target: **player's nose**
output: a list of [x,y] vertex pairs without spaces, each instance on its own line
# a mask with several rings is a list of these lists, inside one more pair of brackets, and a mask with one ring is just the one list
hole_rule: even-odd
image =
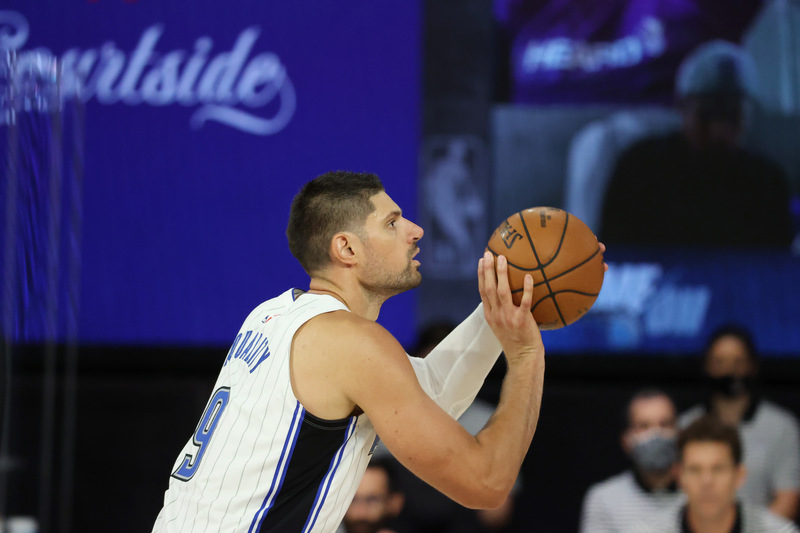
[[411,228],[410,234],[412,242],[415,242],[422,238],[424,234],[424,230],[419,226],[413,222],[409,221]]

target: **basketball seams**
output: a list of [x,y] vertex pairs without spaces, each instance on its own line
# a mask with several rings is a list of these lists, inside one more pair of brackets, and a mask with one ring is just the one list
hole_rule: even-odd
[[[587,296],[595,296],[595,297],[599,296],[599,292],[595,293],[591,293],[583,291],[580,291],[576,289],[564,289],[558,290],[553,292],[553,294],[569,293],[574,293]],[[511,291],[513,295],[517,293],[523,292],[524,289],[516,289]],[[543,300],[548,298],[550,296],[544,296],[533,305],[534,307]]]
[[[599,295],[599,293],[588,293],[571,289],[564,289],[556,292],[552,294],[554,304],[556,300],[555,297],[556,294],[562,294],[566,293],[575,294],[592,298],[592,303],[589,305],[591,306]],[[551,296],[547,296],[542,298],[538,301],[532,306],[531,311],[533,313],[539,304],[543,301],[549,298]],[[573,320],[573,322],[579,318],[580,316]],[[564,326],[568,325],[565,321]]]
[[[529,272],[534,272],[542,269],[540,267],[530,268],[526,268],[518,265],[508,260],[508,265],[520,271]],[[488,251],[489,251],[496,257],[501,255],[493,249],[489,244],[486,247]]]
[[[508,265],[522,272],[534,272],[542,270],[551,264],[560,251],[565,235],[566,234],[562,233],[562,239],[553,258],[545,264],[539,263],[539,266],[532,268],[523,267],[508,260]],[[576,269],[585,264],[595,257],[600,251],[599,246],[590,256],[566,270],[548,278],[548,281],[552,281]],[[486,249],[492,253],[496,257],[500,254],[493,249],[490,244],[487,244]],[[545,282],[539,282],[534,284],[534,287],[540,286]],[[511,292],[519,292],[522,290],[520,289]],[[535,258],[539,261],[538,257]]]
[[[549,297],[553,298],[553,303],[563,325],[566,325],[566,321],[557,303],[545,271],[544,266],[539,258],[538,253],[532,239],[524,217],[522,212],[517,213],[521,221],[527,237],[531,249],[542,273],[543,280],[547,287],[549,295],[544,297],[537,302],[537,305],[543,300]],[[565,235],[569,214],[567,213],[560,241],[555,253],[549,262],[551,262],[556,258],[558,254]]]
[[561,235],[560,239],[554,254],[548,262],[544,264],[540,263],[542,269],[552,264],[559,254],[565,239],[568,224],[570,215],[568,212],[565,212],[565,217]]
[[[561,236],[556,251],[548,264],[551,264],[558,256],[561,250],[566,234],[570,218],[570,214],[565,211],[565,218]],[[548,281],[548,289],[550,292],[556,310],[564,326],[568,324],[567,323],[562,313],[556,297],[557,292],[554,292]],[[543,268],[543,274],[544,272],[544,266]]]
[[[553,281],[575,270],[593,259],[600,251],[599,246],[589,257],[581,262],[549,279],[548,281]],[[599,292],[595,293],[591,293],[569,289],[563,289],[565,290],[551,291],[552,295],[570,292],[587,296],[599,296]],[[549,298],[549,294],[537,301],[532,307],[533,310],[542,300]],[[519,293],[524,291],[524,287],[510,291],[514,294]],[[541,286],[543,282],[534,285],[534,287]]]
[[[550,278],[549,277],[549,281],[553,281],[575,270],[591,261],[595,257],[601,252],[599,246],[591,255],[584,260],[576,264],[572,267]],[[540,283],[538,285],[541,285],[541,281]],[[537,285],[536,283],[534,287]]]
[[[511,292],[516,302],[524,290],[520,276],[530,273],[540,280],[534,283],[537,298],[531,308],[540,324],[548,329],[557,329],[570,324],[582,316],[599,296],[603,275],[596,270],[598,260],[602,262],[602,251],[600,245],[587,240],[589,236],[596,239],[587,226],[580,221],[570,220],[574,216],[563,210],[548,208],[532,208],[515,213],[506,219],[495,231],[487,244],[486,249],[496,257],[503,255],[501,242],[506,245],[507,251],[516,261],[508,261],[509,279],[517,288],[512,288]],[[539,305],[548,299],[552,300],[553,305]],[[521,241],[512,249],[508,246],[517,240]],[[520,226],[514,223],[515,217],[519,217]],[[542,259],[545,253],[549,256],[546,261]],[[585,259],[577,259],[581,254]],[[567,243],[568,232],[571,236]],[[541,271],[541,278],[536,272]],[[537,237],[534,244],[534,233]],[[524,232],[525,239],[521,239]]]
[[[563,290],[558,290],[553,293],[554,294],[572,293],[584,296],[591,297],[598,297],[600,293],[599,292],[595,293],[591,293],[583,291],[580,291],[576,289],[561,289]],[[532,309],[541,302],[550,296],[545,296],[539,300],[533,305]],[[512,292],[519,292],[519,289]]]
[[[508,261],[508,266],[514,267],[521,272],[535,272],[542,269],[542,267],[531,268],[527,268],[520,266],[515,263]],[[489,250],[496,257],[501,254],[494,251],[491,246],[486,245],[486,249]],[[508,260],[508,257],[505,258]]]

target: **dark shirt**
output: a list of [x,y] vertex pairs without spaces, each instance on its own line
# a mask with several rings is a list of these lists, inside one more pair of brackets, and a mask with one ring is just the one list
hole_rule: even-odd
[[[741,520],[741,507],[737,504],[736,511],[736,519],[734,524],[732,528],[729,533],[741,533],[742,529]],[[681,525],[681,533],[693,533],[693,531],[690,527],[688,520],[686,507],[685,506],[682,512]]]
[[667,136],[645,139],[632,146],[620,158],[610,181],[603,208],[601,238],[605,243],[704,246],[762,246],[789,247],[793,236],[787,180],[778,166],[762,157],[742,149],[715,148],[699,150],[692,147],[680,131]]

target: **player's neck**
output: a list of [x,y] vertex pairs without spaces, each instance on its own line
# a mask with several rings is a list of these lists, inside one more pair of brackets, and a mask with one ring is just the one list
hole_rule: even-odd
[[357,283],[349,283],[335,280],[325,277],[317,276],[311,278],[309,285],[309,293],[316,294],[325,294],[333,297],[340,301],[353,313],[366,319],[373,321],[377,320],[382,305],[385,299],[377,296],[366,290]]

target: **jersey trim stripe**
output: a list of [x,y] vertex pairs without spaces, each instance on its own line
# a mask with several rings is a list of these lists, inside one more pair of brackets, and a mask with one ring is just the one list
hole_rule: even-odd
[[[191,532],[196,533],[302,533],[333,533],[341,522],[369,460],[370,444],[375,440],[375,430],[365,414],[333,420],[321,419],[305,409],[291,388],[291,348],[294,335],[303,324],[322,314],[348,310],[343,303],[328,295],[317,295],[291,289],[257,307],[247,316],[226,356],[214,389],[230,387],[229,405],[223,410],[212,411],[216,403],[210,400],[200,421],[220,418],[201,462],[195,466],[196,474],[184,483],[172,477],[153,531],[159,533]],[[196,455],[198,446],[191,437],[179,454],[169,474],[179,469],[187,454]],[[204,424],[194,430],[202,432]]]
[[[288,464],[289,464],[294,449],[305,412],[301,407],[299,402],[297,402],[289,432],[285,441],[272,483],[265,499],[260,509],[255,515],[250,527],[248,533],[259,530],[262,522],[274,503],[275,496],[279,493],[285,477]],[[291,442],[287,456],[287,448]],[[278,479],[277,491],[275,486]]]
[[[315,501],[312,507],[312,511],[309,515],[306,523],[303,528],[303,533],[307,533],[313,529],[321,509],[324,503],[329,491],[331,483],[340,464],[344,449],[347,442],[352,434],[357,422],[357,417],[353,417],[350,422],[342,444],[331,462],[331,467],[327,473],[317,492]],[[320,494],[323,497],[320,499]]]

